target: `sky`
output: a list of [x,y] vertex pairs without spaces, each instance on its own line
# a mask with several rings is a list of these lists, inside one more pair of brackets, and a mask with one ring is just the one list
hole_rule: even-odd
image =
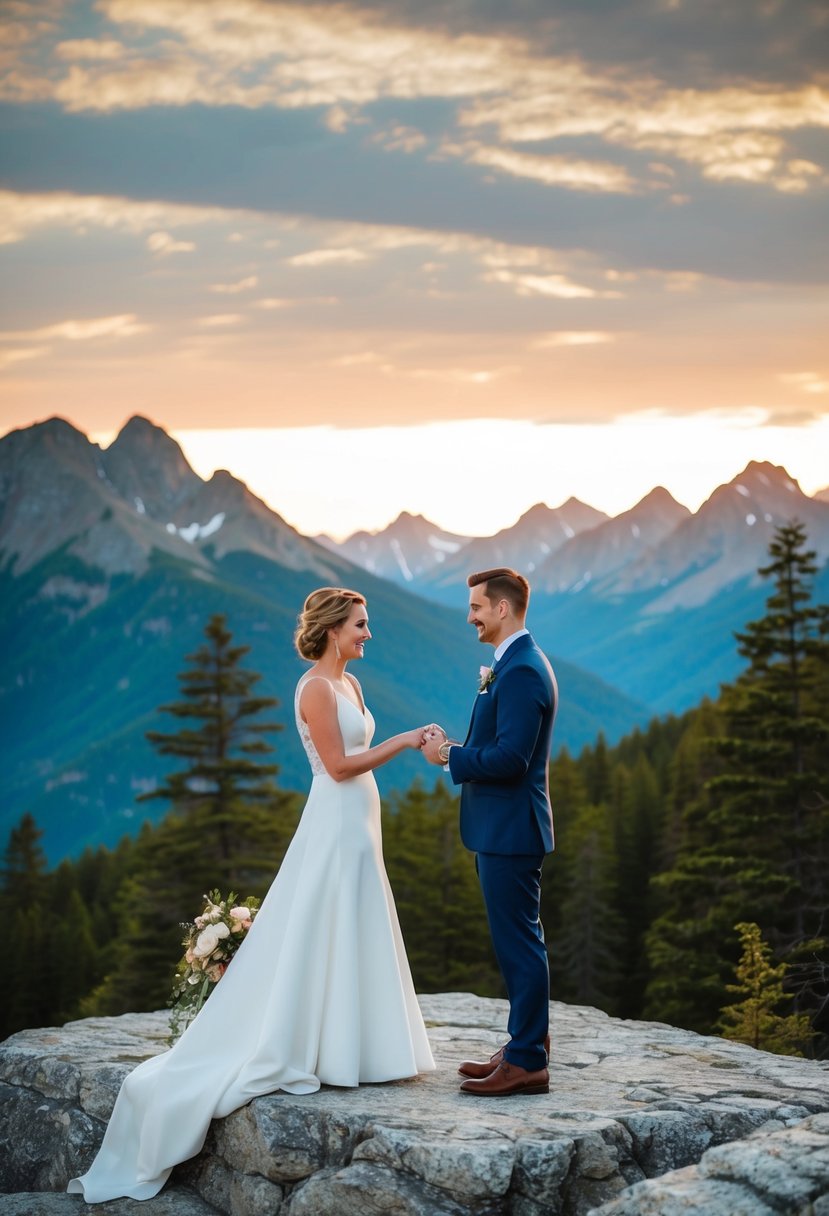
[[754,458],[783,464],[809,494],[829,484],[829,239],[829,8],[820,0],[372,0],[325,5],[255,0],[5,0],[0,15],[0,433],[59,414],[105,444],[133,413],[143,413],[177,437],[200,474],[227,466],[301,530],[344,535],[358,527],[380,527],[406,508],[463,533],[495,531],[539,500],[556,506],[572,494],[615,515],[661,483],[692,509]]

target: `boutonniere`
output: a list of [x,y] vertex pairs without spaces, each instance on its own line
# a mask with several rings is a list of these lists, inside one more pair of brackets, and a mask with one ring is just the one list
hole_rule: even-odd
[[490,684],[495,680],[495,673],[492,667],[481,666],[480,670],[478,690],[479,694],[486,693]]

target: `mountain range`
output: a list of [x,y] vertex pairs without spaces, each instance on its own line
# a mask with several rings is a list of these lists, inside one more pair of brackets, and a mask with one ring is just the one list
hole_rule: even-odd
[[[484,655],[465,619],[465,593],[440,605],[355,564],[352,558],[299,533],[236,478],[221,470],[205,481],[192,470],[176,442],[152,422],[134,416],[105,450],[60,417],[10,433],[0,440],[0,705],[4,726],[5,760],[0,777],[0,830],[5,834],[25,810],[32,812],[45,833],[44,844],[52,861],[99,843],[111,843],[167,809],[160,801],[136,805],[136,795],[152,790],[166,767],[144,738],[146,730],[173,728],[157,708],[178,698],[177,674],[201,641],[210,614],[224,612],[236,641],[252,647],[247,663],[262,674],[259,690],[280,700],[276,716],[285,728],[274,740],[282,785],[303,790],[308,784],[308,768],[293,726],[293,689],[303,666],[293,651],[292,637],[298,611],[309,591],[322,584],[357,586],[367,594],[373,637],[359,674],[383,736],[437,718],[455,736],[464,732]],[[650,708],[552,651],[563,699],[556,730],[556,743],[577,750],[603,730],[611,741],[649,718]],[[381,789],[405,788],[418,773],[430,784],[436,777],[413,752],[378,772]]]
[[[487,538],[440,537],[441,560],[432,558],[434,527],[422,518],[403,515],[377,534],[360,534],[360,543],[324,541],[331,550],[346,552],[369,568],[377,566],[400,584],[440,603],[458,602],[464,595],[467,572],[508,564],[527,572],[532,582],[531,620],[534,634],[543,647],[578,664],[659,713],[689,708],[738,673],[742,665],[733,636],[749,619],[762,614],[768,590],[756,571],[768,562],[768,547],[777,526],[796,518],[804,525],[819,568],[815,590],[821,600],[829,599],[829,488],[809,498],[782,466],[751,461],[733,481],[718,487],[694,514],[659,486],[632,508],[613,519],[572,498],[556,509],[538,503],[509,528]],[[391,536],[398,561],[389,562]]]

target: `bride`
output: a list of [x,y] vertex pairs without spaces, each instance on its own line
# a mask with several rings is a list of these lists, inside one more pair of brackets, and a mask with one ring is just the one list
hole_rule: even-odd
[[425,728],[398,734],[372,748],[374,722],[356,678],[345,670],[349,661],[359,659],[370,636],[365,598],[355,591],[322,587],[307,597],[295,636],[296,649],[313,666],[299,679],[295,699],[296,722],[313,774],[309,796],[296,832],[277,875],[227,974],[173,1048],[142,1063],[125,1078],[98,1154],[86,1175],[71,1180],[67,1191],[82,1194],[89,1204],[123,1196],[141,1200],[156,1195],[175,1165],[200,1151],[212,1118],[223,1117],[259,1095],[282,1089],[293,1094],[311,1094],[323,1084],[348,1087],[410,1077],[435,1067],[417,1001],[382,856],[379,795],[372,771],[408,748],[420,748]]

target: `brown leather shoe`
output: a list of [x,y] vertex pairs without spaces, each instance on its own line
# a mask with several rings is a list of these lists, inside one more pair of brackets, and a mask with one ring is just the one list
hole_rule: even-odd
[[460,1087],[462,1092],[484,1097],[496,1097],[518,1095],[536,1095],[549,1093],[549,1073],[546,1067],[540,1070],[528,1071],[503,1060],[489,1076],[480,1080],[470,1079],[464,1081]]
[[[482,1079],[492,1074],[504,1059],[505,1047],[502,1047],[485,1062],[471,1061],[465,1061],[458,1067],[458,1073],[466,1078],[477,1079]],[[545,1039],[545,1050],[549,1063],[550,1045],[550,1038],[549,1033]]]

